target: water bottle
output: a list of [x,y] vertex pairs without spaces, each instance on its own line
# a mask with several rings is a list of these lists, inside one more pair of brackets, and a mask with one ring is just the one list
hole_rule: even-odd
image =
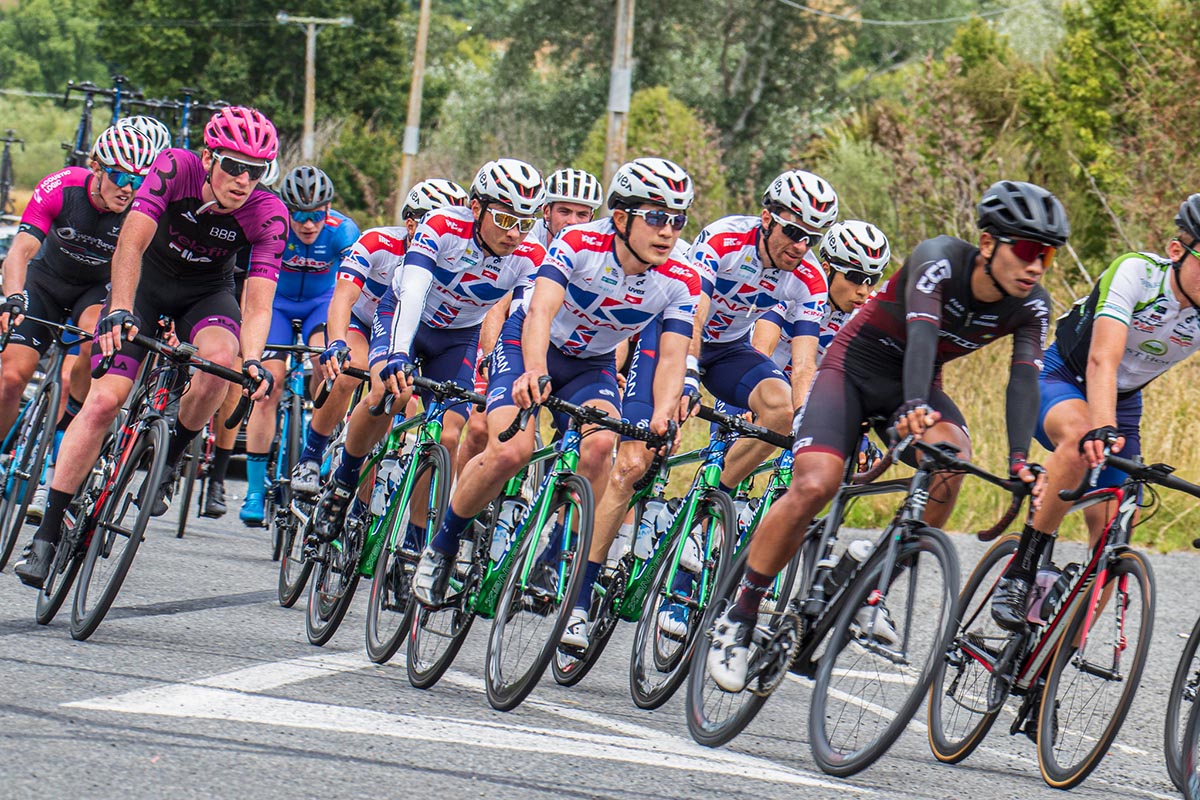
[[1039,626],[1045,622],[1044,602],[1062,574],[1061,570],[1051,562],[1038,570],[1035,580],[1028,593],[1027,608],[1027,621]]
[[1072,584],[1083,569],[1082,565],[1078,563],[1069,563],[1063,569],[1045,595],[1040,608],[1040,616],[1042,620],[1049,620],[1058,610],[1062,602],[1066,597]]
[[648,559],[653,552],[654,546],[658,533],[657,529],[659,515],[668,507],[665,499],[661,497],[652,497],[646,501],[638,528],[634,548],[635,557],[642,560]]
[[493,562],[500,562],[511,545],[516,526],[519,521],[518,516],[522,508],[522,504],[515,500],[505,500],[501,505],[494,528],[489,555]]
[[874,542],[864,539],[860,539],[850,543],[850,544],[830,573],[826,585],[827,595],[832,595],[839,589],[847,584],[853,575],[872,553],[874,549]]
[[631,539],[634,531],[634,527],[632,522],[623,522],[620,527],[607,556],[607,562],[613,566],[622,558],[629,548]]
[[377,517],[384,514],[389,500],[397,482],[398,463],[396,458],[389,456],[381,460],[378,465],[369,505],[370,514]]

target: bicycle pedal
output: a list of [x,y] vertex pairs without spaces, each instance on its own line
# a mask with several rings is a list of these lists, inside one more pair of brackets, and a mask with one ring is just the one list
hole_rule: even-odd
[[752,666],[750,671],[753,677],[747,681],[747,690],[760,697],[767,697],[782,683],[798,653],[801,639],[802,622],[796,614],[784,614],[784,620],[773,633],[759,654],[757,669]]

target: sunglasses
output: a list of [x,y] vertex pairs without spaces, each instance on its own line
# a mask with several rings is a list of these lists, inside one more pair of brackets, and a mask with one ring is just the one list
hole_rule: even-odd
[[532,217],[522,217],[496,209],[487,209],[497,227],[505,231],[508,231],[517,226],[520,233],[526,234],[530,232],[536,223],[536,219]]
[[1183,248],[1200,262],[1200,253],[1195,248],[1196,242],[1194,241],[1190,244],[1186,244],[1177,239]]
[[1040,258],[1046,268],[1050,268],[1057,248],[1042,243],[1030,240],[1016,239],[997,237],[998,242],[1010,245],[1014,253],[1020,260],[1030,263]]
[[138,175],[110,168],[105,168],[104,171],[109,177],[113,184],[119,188],[123,188],[129,186],[136,190],[141,186],[146,176]]
[[299,210],[290,212],[290,219],[297,224],[302,225],[309,222],[318,223],[323,222],[327,216],[327,212],[323,210],[318,210],[306,211]]
[[218,155],[214,158],[224,173],[232,177],[238,177],[243,174],[247,175],[251,181],[260,180],[268,169],[268,164],[245,162],[228,155]]
[[674,231],[682,231],[688,221],[688,215],[684,213],[671,213],[661,210],[636,209],[627,211],[630,215],[640,217],[652,228],[659,229],[669,224]]
[[783,218],[774,212],[769,212],[773,220],[780,225],[783,235],[794,243],[805,242],[809,248],[816,247],[825,234],[821,232],[814,232]]
[[851,284],[874,286],[880,279],[882,275],[868,273],[863,271],[855,270],[842,270],[838,270]]

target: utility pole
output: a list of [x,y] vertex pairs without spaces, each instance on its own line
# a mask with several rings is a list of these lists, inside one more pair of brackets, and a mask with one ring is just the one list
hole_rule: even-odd
[[603,185],[607,188],[613,175],[625,160],[628,117],[630,105],[632,74],[632,55],[634,28],[635,0],[616,0],[616,15],[610,83],[605,158],[603,168]]
[[321,26],[334,25],[345,27],[353,25],[353,17],[322,18],[293,16],[281,11],[276,14],[276,21],[281,24],[296,24],[306,27],[306,54],[304,115],[302,144],[302,159],[306,162],[311,162],[314,157],[315,144],[314,129],[315,105],[315,76],[316,36]]
[[407,112],[407,117],[402,146],[402,159],[398,177],[395,197],[394,224],[398,226],[403,224],[402,213],[405,195],[412,186],[412,171],[415,158],[419,151],[419,132],[427,43],[431,12],[431,0],[421,0]]

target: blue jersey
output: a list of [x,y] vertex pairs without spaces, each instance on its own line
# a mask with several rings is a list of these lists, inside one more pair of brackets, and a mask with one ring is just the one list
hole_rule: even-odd
[[314,242],[305,246],[290,229],[282,261],[276,297],[294,301],[303,301],[323,296],[332,290],[336,281],[337,267],[360,236],[359,228],[351,219],[337,211],[330,210],[323,228]]

